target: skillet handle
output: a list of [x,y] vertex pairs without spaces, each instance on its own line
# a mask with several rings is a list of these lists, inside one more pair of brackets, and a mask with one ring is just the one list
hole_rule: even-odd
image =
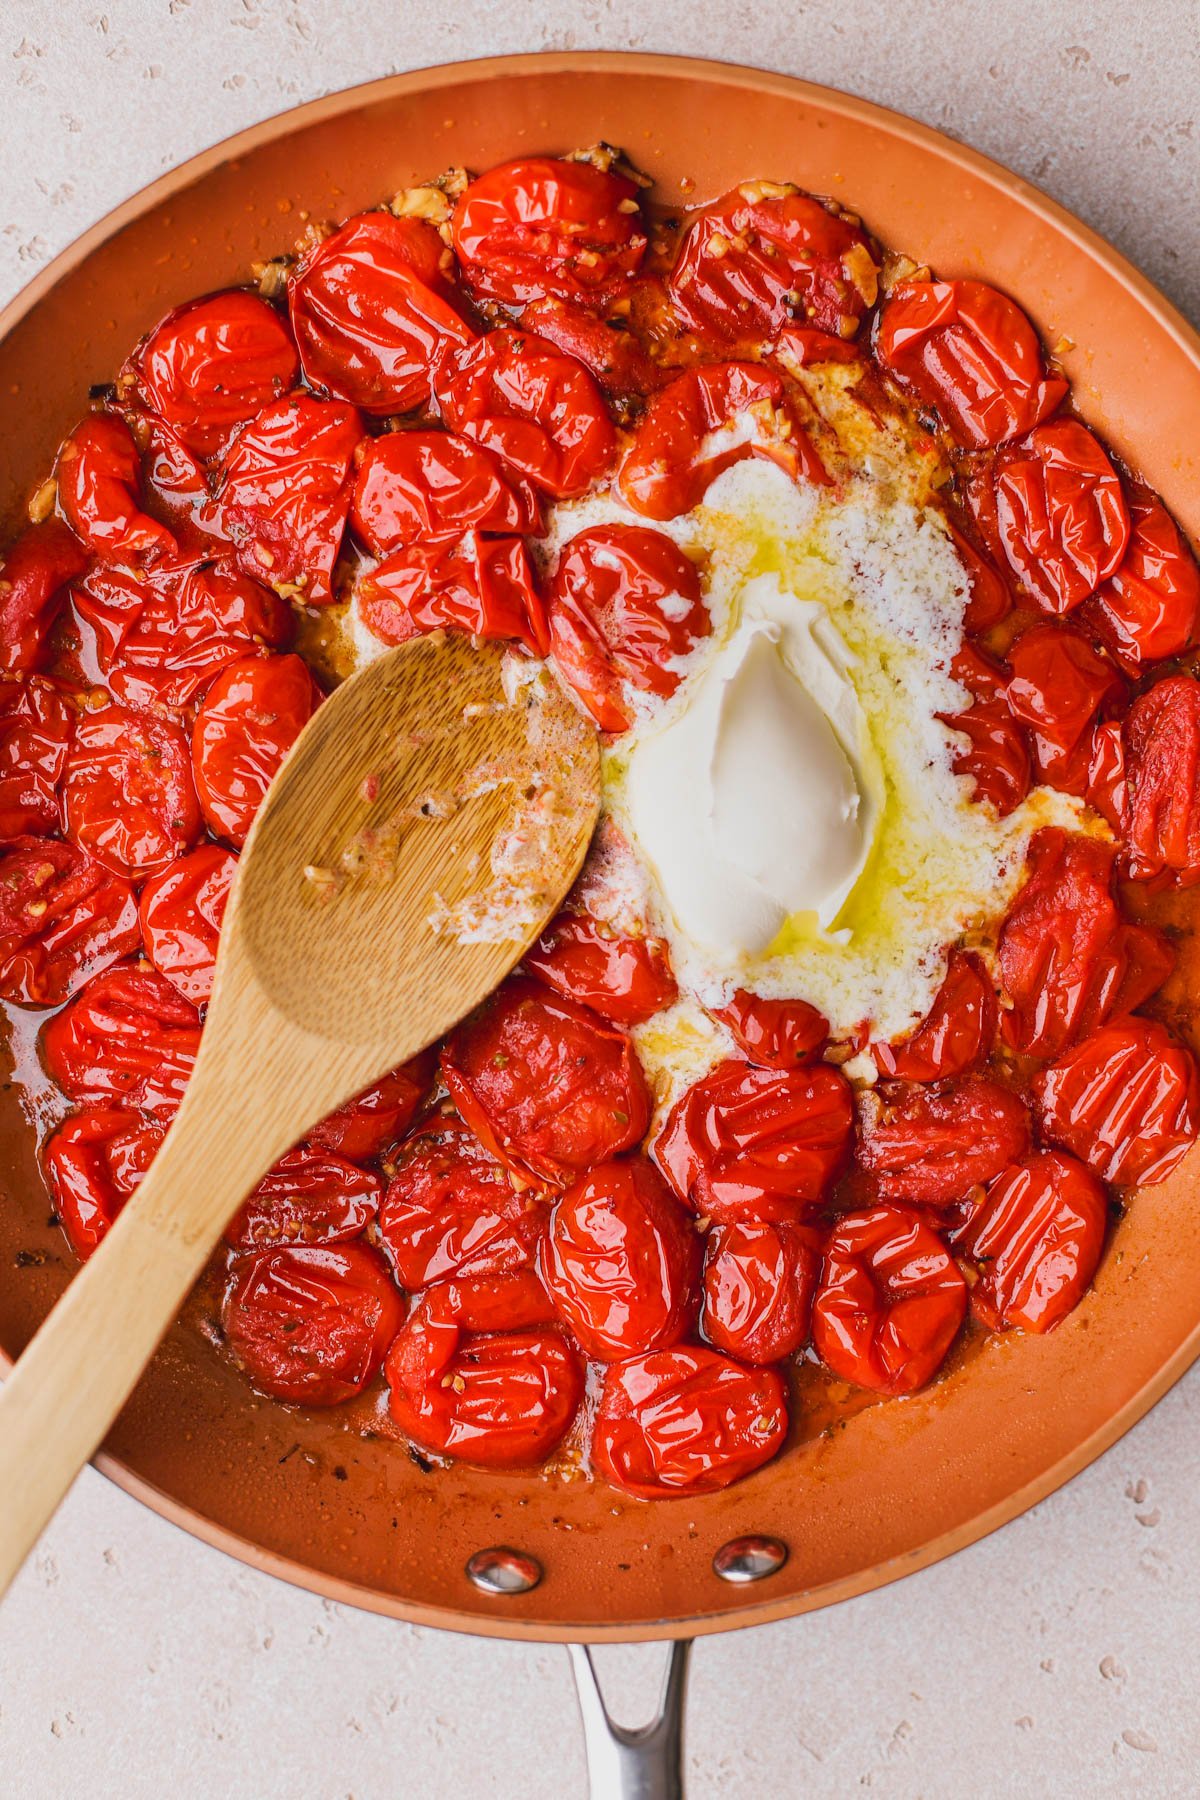
[[683,1800],[682,1746],[686,1681],[691,1639],[672,1642],[656,1716],[646,1725],[633,1731],[615,1724],[604,1703],[588,1646],[577,1644],[568,1645],[584,1730],[591,1800]]

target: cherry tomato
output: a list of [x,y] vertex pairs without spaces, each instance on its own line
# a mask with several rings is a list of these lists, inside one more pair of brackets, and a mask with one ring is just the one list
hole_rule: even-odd
[[83,1105],[135,1107],[157,1119],[169,1120],[180,1104],[200,1042],[200,1015],[157,971],[135,965],[121,965],[96,975],[42,1029],[42,1057],[50,1075],[70,1098]]
[[895,1079],[925,1083],[969,1073],[988,1059],[995,1042],[998,1017],[997,996],[984,964],[975,953],[954,950],[949,956],[946,975],[928,1015],[911,1035],[897,1043],[872,1045],[874,1060],[882,1075]]
[[774,354],[784,364],[802,368],[817,367],[829,364],[864,364],[864,353],[861,345],[831,333],[810,327],[790,325],[784,328],[780,333],[774,347]]
[[323,697],[304,660],[295,654],[260,659],[245,659],[227,667],[210,687],[196,717],[192,739],[195,785],[209,830],[240,848],[277,770]]
[[652,1164],[640,1155],[595,1165],[556,1202],[540,1253],[543,1280],[575,1341],[588,1357],[605,1363],[676,1343],[686,1334],[694,1314],[701,1249],[691,1222]]
[[446,1282],[429,1289],[419,1298],[387,1356],[386,1370],[391,1416],[409,1438],[435,1453],[489,1468],[526,1467],[544,1461],[568,1430],[583,1394],[584,1372],[578,1357],[556,1330],[545,1325],[544,1293],[531,1272],[495,1279],[478,1306],[471,1282]]
[[289,312],[307,382],[374,414],[390,414],[429,405],[436,368],[451,351],[470,344],[476,336],[454,304],[454,289],[441,268],[445,252],[436,230],[424,221],[379,211],[357,215],[310,250],[289,280]]
[[[653,396],[620,467],[617,478],[621,496],[637,514],[667,522],[699,505],[711,483],[726,469],[747,458],[762,457],[778,465],[795,480],[827,485],[829,479],[801,424],[786,401],[782,378],[759,363],[730,362],[688,369]],[[758,430],[750,437],[738,422],[749,412]]]
[[380,1177],[322,1149],[303,1144],[288,1152],[264,1177],[226,1230],[226,1240],[237,1249],[263,1249],[286,1243],[333,1243],[357,1237],[377,1215],[381,1192]]
[[432,539],[455,538],[469,530],[508,535],[534,534],[541,529],[541,507],[530,484],[509,472],[500,458],[468,439],[443,430],[396,431],[368,442],[355,485],[351,515],[354,528],[374,554],[382,555]]
[[736,989],[725,1005],[713,1011],[713,1016],[726,1026],[743,1055],[757,1067],[787,1071],[823,1053],[829,1034],[829,1023],[818,1010],[803,1000],[780,1000],[768,998],[744,989]]
[[1090,735],[1086,795],[1088,802],[1108,823],[1119,838],[1128,838],[1129,814],[1126,775],[1126,760],[1122,724],[1115,720],[1094,726]]
[[201,521],[218,524],[232,541],[238,561],[244,573],[272,585],[297,589],[309,605],[328,604],[332,599],[332,577],[348,514],[352,490],[354,452],[363,434],[361,415],[352,407],[295,393],[266,407],[236,436],[218,467],[215,498],[202,510]]
[[963,1322],[967,1307],[967,1284],[936,1232],[914,1212],[895,1206],[886,1205],[841,1216],[827,1245],[822,1280],[812,1308],[813,1344],[830,1371],[848,1381],[889,1395],[908,1394],[925,1385],[940,1367]]
[[586,913],[565,912],[558,915],[524,959],[524,968],[557,992],[579,1002],[613,1024],[627,1027],[641,1024],[677,999],[678,993],[665,941],[653,936],[627,937]]
[[801,1221],[816,1209],[847,1156],[853,1131],[853,1104],[850,1086],[836,1069],[824,1063],[781,1071],[757,1068],[732,1059],[719,1064],[684,1093],[670,1113],[654,1147],[655,1157],[674,1189],[698,1214],[724,1222],[747,1220]]
[[778,184],[751,181],[695,214],[682,240],[668,287],[676,310],[692,328],[734,342],[771,339],[792,321],[844,338],[853,337],[863,311],[876,301],[878,272],[865,235],[856,222],[832,212],[810,196]]
[[66,586],[85,571],[89,558],[75,537],[59,520],[51,518],[24,531],[3,553],[0,562],[0,672],[28,672],[43,666],[49,654],[48,636],[64,603]]
[[202,523],[199,514],[211,499],[205,468],[158,415],[135,412],[128,418],[142,454],[143,492],[155,516],[164,514],[183,551],[190,544],[209,545],[223,534],[215,528],[215,522]]
[[1052,1150],[1032,1153],[993,1181],[958,1238],[957,1248],[980,1264],[979,1278],[971,1292],[971,1307],[990,1330],[1018,1326],[1038,1334],[1051,1330],[1078,1303],[1091,1280],[1102,1252],[1108,1217],[1106,1197],[1100,1182],[1076,1159]]
[[380,1237],[402,1286],[413,1291],[450,1278],[508,1274],[531,1264],[547,1221],[547,1206],[524,1183],[514,1184],[509,1175],[461,1122],[447,1112],[437,1112],[408,1136],[394,1153],[395,1170],[386,1192],[379,1220]]
[[531,333],[505,328],[495,330],[446,363],[437,380],[437,399],[446,425],[491,450],[539,491],[558,499],[582,494],[609,468],[615,449],[615,434],[598,387],[583,364]]
[[1200,1128],[1200,1075],[1194,1057],[1155,1020],[1130,1018],[1104,1026],[1034,1078],[1033,1092],[1041,1130],[1047,1138],[1079,1157],[1103,1180],[1122,1185],[1153,1185],[1165,1180],[1185,1154]]
[[717,1349],[750,1364],[777,1362],[801,1349],[809,1336],[812,1303],[821,1268],[820,1236],[812,1228],[783,1223],[746,1221],[713,1226],[706,1238],[702,1324],[704,1335]]
[[299,371],[296,349],[283,319],[267,302],[247,291],[235,288],[194,300],[169,312],[131,358],[129,366],[140,399],[196,458],[208,459],[221,452],[234,429],[293,388]]
[[68,524],[85,545],[103,560],[146,563],[176,554],[176,540],[170,531],[139,508],[143,472],[137,447],[127,425],[113,413],[94,413],[83,420],[67,438],[59,452],[55,468],[59,503]]
[[513,979],[447,1041],[442,1053],[442,1074],[452,1098],[467,1124],[493,1154],[518,1173],[558,1186],[565,1186],[580,1172],[640,1143],[650,1122],[652,1099],[630,1039],[586,1008],[529,978]]
[[1200,680],[1180,674],[1158,682],[1134,702],[1125,718],[1124,735],[1130,845],[1150,873],[1166,869],[1189,881],[1200,875]]
[[1128,503],[1131,525],[1129,543],[1120,566],[1087,603],[1084,617],[1130,674],[1136,674],[1144,664],[1177,656],[1195,644],[1200,626],[1200,570],[1170,515],[1153,492],[1139,486],[1131,492]]
[[968,583],[968,597],[963,618],[964,630],[971,633],[986,633],[1008,616],[1013,607],[1013,596],[1006,580],[995,566],[947,515],[944,522],[957,554],[965,569]]
[[1041,342],[1017,304],[983,282],[963,280],[947,282],[908,282],[895,288],[880,313],[874,345],[880,362],[917,395],[921,402],[939,413],[956,442],[966,449],[992,448],[1030,431],[1062,402],[1069,385],[1061,378],[1045,376]]
[[388,1147],[402,1137],[429,1095],[435,1067],[433,1052],[422,1052],[333,1112],[309,1132],[309,1141],[357,1163],[381,1155]]
[[967,747],[955,753],[953,769],[973,782],[973,799],[990,802],[1002,818],[1010,814],[1028,793],[1031,778],[1030,755],[1022,728],[1013,718],[1005,699],[1006,675],[1000,665],[966,642],[953,658],[950,674],[972,694],[971,704],[962,713],[938,715],[939,719],[967,741]]
[[1087,783],[1087,732],[1101,706],[1122,696],[1125,685],[1113,667],[1091,647],[1084,636],[1067,625],[1047,623],[1028,627],[1009,648],[1008,657],[1011,673],[1006,692],[1009,709],[1028,729],[1037,780],[1082,795]]
[[456,204],[452,221],[453,244],[467,285],[476,296],[518,306],[551,294],[563,300],[589,299],[611,292],[639,268],[647,243],[637,201],[638,185],[622,175],[582,162],[536,157],[501,165],[469,183]]
[[67,836],[117,875],[142,878],[162,870],[194,844],[202,827],[186,739],[178,726],[163,718],[116,705],[78,719],[62,793]]
[[238,1262],[223,1300],[222,1323],[229,1346],[255,1388],[285,1401],[312,1406],[334,1406],[361,1392],[377,1372],[403,1318],[403,1304],[379,1255],[363,1244],[299,1245],[266,1250]]
[[164,1127],[148,1124],[136,1113],[111,1107],[82,1111],[68,1117],[53,1132],[43,1148],[43,1159],[55,1212],[75,1255],[82,1261],[91,1255],[150,1166],[164,1135]]
[[92,975],[134,951],[139,943],[136,900],[130,885],[67,843],[38,837],[18,836],[0,848],[0,997],[20,1004],[41,1007],[58,1005]]
[[61,824],[60,789],[65,774],[76,716],[57,686],[36,676],[22,681],[0,681],[0,842],[25,834],[55,833]]
[[536,655],[544,655],[549,647],[549,634],[543,605],[524,544],[518,537],[487,538],[469,530],[459,538],[432,539],[395,551],[361,580],[358,590],[358,612],[370,631],[385,643],[396,644],[426,632],[449,628],[492,639],[518,639]]
[[789,1425],[784,1379],[772,1368],[749,1369],[709,1348],[678,1346],[649,1352],[609,1367],[605,1374],[592,1445],[593,1460],[600,1473],[617,1488],[645,1500],[695,1496],[728,1487],[772,1459],[782,1447]]
[[711,623],[695,565],[665,534],[643,527],[614,524],[585,529],[570,540],[559,559],[549,597],[550,643],[559,670],[601,727],[616,734],[632,725],[635,711],[622,691],[625,685],[663,698],[675,692],[681,678],[678,664],[710,633]]
[[549,297],[531,303],[522,312],[522,325],[586,366],[606,395],[618,402],[638,401],[663,383],[664,375],[624,318],[617,316],[603,319],[574,305]]
[[204,1007],[210,999],[221,925],[237,865],[237,856],[215,844],[202,844],[144,884],[139,903],[141,929],[148,959],[193,1006]]
[[999,935],[998,955],[1005,988],[1012,1004],[1002,1019],[1005,1042],[1023,1054],[1051,1060],[1111,1017],[1118,1017],[1142,1004],[1164,982],[1174,966],[1174,955],[1163,936],[1152,928],[1125,920],[1112,891],[1115,846],[1050,827],[1034,834],[1029,847],[1025,881],[1008,912]]
[[1080,423],[1065,419],[1038,426],[1027,438],[999,452],[992,472],[998,534],[1010,567],[1044,612],[1063,615],[1081,603],[1120,567],[1129,540],[1130,522],[1118,476],[1098,440]]
[[934,1087],[885,1084],[860,1096],[861,1141],[858,1158],[882,1201],[938,1206],[959,1202],[977,1185],[988,1182],[1029,1147],[1029,1117],[1019,1097],[983,1076],[966,1076]]

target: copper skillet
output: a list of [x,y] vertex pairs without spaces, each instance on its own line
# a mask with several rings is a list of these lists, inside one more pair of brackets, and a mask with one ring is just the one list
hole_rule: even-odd
[[[1134,1201],[1118,1226],[1092,1295],[1052,1336],[990,1342],[923,1396],[858,1412],[842,1429],[807,1438],[749,1482],[704,1500],[647,1506],[586,1482],[550,1485],[535,1476],[425,1472],[393,1446],[345,1434],[328,1416],[298,1414],[259,1400],[191,1330],[176,1328],[96,1460],[107,1475],[168,1518],[247,1562],[332,1598],[427,1625],[532,1640],[678,1639],[778,1619],[861,1593],[931,1563],[1005,1523],[1078,1472],[1145,1413],[1200,1352],[1200,1163],[1192,1156],[1169,1183]],[[338,218],[454,163],[482,168],[515,155],[607,140],[623,145],[671,204],[695,203],[753,175],[789,178],[856,208],[883,240],[949,275],[980,275],[1017,295],[1062,359],[1082,412],[1159,491],[1195,541],[1200,532],[1200,339],[1149,283],[1084,226],[1015,176],[919,124],[838,93],[758,71],[678,58],[601,54],[508,57],[399,75],[317,101],[238,135],[151,184],[66,250],[0,316],[0,518],[10,527],[92,383],[111,379],[127,348],[173,303],[247,278],[250,264],[290,246],[305,216]],[[69,1277],[17,1095],[0,1091],[0,1347],[16,1356]],[[677,1656],[668,1717],[656,1739],[631,1751],[597,1737],[597,1754],[625,1762],[628,1792],[665,1793],[683,1681]],[[788,1560],[753,1585],[718,1579],[713,1555],[746,1533],[779,1540]],[[526,1592],[492,1592],[467,1577],[468,1559],[491,1546],[515,1546],[542,1573]],[[605,1726],[585,1680],[581,1692],[598,1734]]]

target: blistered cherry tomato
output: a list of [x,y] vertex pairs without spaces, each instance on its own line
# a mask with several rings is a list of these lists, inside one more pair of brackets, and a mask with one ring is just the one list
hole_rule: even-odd
[[995,566],[949,517],[945,517],[945,524],[959,559],[965,567],[968,584],[968,596],[963,618],[964,631],[974,633],[988,632],[1012,611],[1013,599],[1008,583]]
[[85,1105],[134,1107],[158,1119],[169,1119],[179,1107],[200,1043],[200,1015],[159,973],[149,968],[125,965],[95,975],[42,1030],[42,1056],[49,1074],[73,1100]]
[[48,636],[63,605],[66,586],[84,572],[89,558],[75,537],[59,520],[49,519],[26,530],[4,551],[0,563],[0,672],[27,672],[43,666],[49,654]]
[[204,466],[157,414],[133,414],[133,422],[142,456],[143,492],[155,515],[164,514],[183,551],[190,547],[210,546],[224,537],[214,520],[202,520],[200,514],[211,498]]
[[685,1335],[694,1312],[701,1249],[691,1222],[653,1165],[640,1155],[591,1167],[556,1203],[541,1251],[541,1271],[547,1288],[575,1341],[589,1358],[605,1362],[672,1345]]
[[968,1073],[987,1060],[995,1041],[998,1015],[997,996],[982,960],[971,952],[953,951],[948,959],[947,972],[928,1015],[911,1035],[898,1042],[871,1046],[877,1067],[884,1076],[907,1081],[930,1082]]
[[404,1133],[429,1095],[436,1064],[432,1052],[422,1052],[384,1077],[321,1121],[308,1135],[311,1144],[320,1145],[352,1161],[363,1162],[380,1155]]
[[528,977],[510,980],[476,1015],[450,1037],[442,1051],[442,1075],[459,1112],[488,1149],[514,1170],[554,1185],[567,1185],[577,1173],[639,1144],[650,1122],[651,1102],[645,1078],[630,1039],[586,1008]]
[[82,1261],[91,1255],[148,1169],[164,1135],[164,1127],[147,1123],[137,1113],[116,1108],[98,1108],[71,1115],[56,1128],[44,1146],[43,1159],[56,1215],[76,1256]]
[[862,1213],[842,1215],[827,1245],[822,1278],[812,1311],[813,1344],[831,1372],[860,1386],[891,1395],[911,1393],[928,1383],[941,1365],[967,1314],[967,1283],[935,1231],[914,1212],[886,1204]]
[[693,328],[727,340],[754,341],[773,338],[792,321],[841,337],[853,337],[862,312],[876,301],[878,272],[862,228],[806,195],[781,184],[750,181],[695,214],[683,238],[669,284],[674,307]]
[[634,332],[626,328],[626,320],[616,316],[607,319],[552,297],[532,302],[521,314],[524,326],[586,366],[606,395],[620,403],[642,398],[663,383],[665,377]]
[[1129,538],[1130,522],[1119,479],[1101,444],[1084,425],[1065,419],[1038,426],[1027,438],[1002,450],[994,461],[993,482],[997,529],[1009,565],[1043,611],[1062,615],[1080,604],[1120,567]]
[[515,537],[485,537],[472,530],[457,538],[430,539],[393,552],[360,580],[357,598],[359,614],[370,631],[385,643],[394,644],[437,629],[464,631],[484,638],[520,640],[536,655],[544,655],[550,645],[544,606],[523,541]]
[[1067,382],[1045,376],[1042,348],[1033,328],[1017,304],[987,284],[971,280],[944,282],[908,282],[896,286],[880,314],[875,337],[875,350],[882,364],[905,383],[925,405],[937,410],[955,440],[966,449],[993,447],[1033,430],[1066,396]]
[[1087,801],[1108,823],[1119,838],[1128,838],[1129,812],[1126,773],[1126,758],[1122,722],[1114,720],[1093,726],[1088,743]]
[[248,291],[237,289],[215,293],[180,306],[166,316],[131,358],[130,368],[140,400],[164,421],[180,442],[197,457],[205,460],[221,452],[233,430],[291,389],[299,371],[296,349],[283,318],[266,302]]
[[[1081,795],[1087,788],[1087,747],[1083,739],[1102,705],[1119,698],[1125,686],[1114,668],[1092,648],[1084,636],[1069,626],[1049,623],[1032,625],[1019,636],[1007,652],[1011,672],[1005,693],[1010,712],[1028,728],[1037,780]],[[1073,755],[1083,744],[1083,754]]]
[[243,844],[277,769],[323,698],[305,662],[295,654],[236,662],[225,669],[208,691],[196,717],[192,741],[196,788],[208,828],[238,847]]
[[637,202],[638,188],[628,177],[581,162],[538,157],[501,165],[469,183],[456,204],[452,221],[453,243],[465,281],[475,295],[517,306],[550,294],[564,300],[588,299],[610,292],[639,267],[647,242]]
[[454,1115],[438,1112],[409,1135],[393,1153],[394,1170],[379,1214],[379,1234],[402,1286],[413,1291],[450,1278],[508,1274],[531,1264],[549,1215],[545,1202],[523,1183],[515,1184],[508,1172]]
[[0,850],[0,997],[20,1004],[42,1007],[59,1004],[93,975],[139,947],[136,903],[131,885],[70,845],[46,838],[18,836]]
[[444,248],[436,230],[423,220],[378,212],[361,213],[319,243],[304,257],[289,280],[289,312],[307,382],[372,414],[391,414],[430,404],[434,371],[449,353],[472,342],[475,334],[454,303],[454,291],[442,269]]
[[1180,674],[1158,682],[1134,702],[1125,718],[1124,741],[1128,805],[1128,842],[1150,873],[1166,869],[1189,881],[1200,875],[1200,680]]
[[853,1130],[853,1106],[850,1086],[836,1069],[824,1063],[782,1071],[752,1067],[733,1059],[720,1063],[683,1094],[670,1113],[654,1147],[655,1156],[674,1189],[698,1214],[726,1222],[746,1219],[800,1222],[819,1206],[829,1184],[846,1159]]
[[271,585],[294,587],[310,605],[326,604],[332,600],[332,577],[348,514],[352,490],[354,452],[364,432],[360,415],[352,406],[295,394],[269,405],[238,433],[218,467],[215,496],[200,516],[220,525],[232,542],[242,571]]
[[68,524],[86,546],[102,559],[143,564],[175,554],[177,546],[173,533],[140,509],[142,470],[137,447],[126,423],[111,413],[95,413],[82,420],[60,448],[55,468],[59,502]]
[[942,722],[967,739],[967,747],[956,752],[952,768],[973,782],[973,799],[990,801],[1002,818],[1012,812],[1028,793],[1031,775],[1030,755],[1023,730],[1013,717],[1005,699],[1007,674],[1000,665],[970,644],[964,643],[952,662],[951,673],[972,695],[971,705],[962,713],[938,715]]
[[951,1204],[964,1198],[975,1185],[988,1182],[1029,1147],[1029,1118],[1021,1099],[997,1083],[982,1076],[966,1076],[934,1087],[885,1084],[860,1096],[861,1141],[858,1158],[882,1200],[937,1206]]
[[1154,493],[1141,487],[1133,489],[1128,502],[1131,525],[1129,542],[1122,563],[1087,604],[1084,616],[1121,662],[1134,675],[1144,664],[1174,657],[1195,644],[1200,623],[1200,569],[1168,512]]
[[117,705],[78,719],[63,788],[63,806],[68,837],[118,875],[144,878],[166,867],[195,843],[202,824],[186,739],[178,727],[167,719]]
[[820,1235],[812,1228],[785,1223],[747,1221],[713,1226],[706,1238],[703,1285],[704,1299],[701,1322],[704,1335],[719,1350],[750,1364],[773,1363],[796,1353],[808,1340],[813,1297],[821,1269]]
[[57,686],[36,676],[22,681],[0,681],[0,842],[22,835],[56,832],[61,824],[60,789],[65,774],[76,716]]
[[1151,927],[1125,920],[1112,891],[1115,846],[1048,827],[1036,833],[1029,845],[1025,880],[1006,916],[997,943],[1003,982],[1011,1003],[1003,1018],[1004,1041],[1023,1054],[1050,1060],[1108,1019],[1134,1010],[1162,985],[1174,966],[1174,954],[1163,936]]
[[563,912],[552,922],[536,945],[526,955],[523,967],[555,990],[583,1004],[613,1024],[629,1027],[640,1024],[674,1002],[678,994],[665,941],[653,936],[625,936],[584,912]]
[[806,326],[788,325],[781,331],[775,343],[773,356],[787,367],[808,368],[831,364],[864,364],[864,353],[862,345],[825,331]]
[[829,1023],[817,1008],[802,1000],[782,1000],[769,998],[738,988],[724,1006],[714,1010],[713,1016],[726,1026],[738,1047],[749,1061],[759,1067],[787,1071],[823,1053],[829,1034]]
[[[747,458],[766,457],[797,481],[827,485],[827,475],[800,422],[786,402],[782,378],[759,363],[730,362],[688,369],[653,396],[617,474],[621,496],[636,513],[665,522],[693,509],[722,471]],[[751,412],[756,431],[749,436],[738,421]]]
[[613,1365],[605,1373],[591,1450],[596,1467],[615,1487],[643,1499],[690,1497],[726,1488],[768,1462],[782,1447],[789,1423],[784,1380],[774,1368],[750,1369],[708,1348],[680,1346],[653,1351]]
[[370,441],[356,476],[351,518],[355,529],[374,554],[382,555],[426,540],[457,537],[470,529],[493,534],[529,534],[541,529],[540,504],[527,482],[507,470],[501,459],[474,442],[444,430],[395,431]]
[[333,1243],[357,1237],[377,1215],[381,1191],[380,1177],[325,1150],[306,1144],[289,1151],[260,1182],[226,1230],[226,1239],[237,1249],[263,1249],[286,1243]]
[[211,995],[219,934],[238,858],[218,845],[202,844],[145,884],[138,903],[142,934],[148,959],[195,1007],[205,1006]]
[[598,387],[583,364],[531,333],[508,328],[495,330],[445,364],[436,387],[442,417],[449,427],[491,449],[538,490],[558,499],[581,494],[608,469],[615,449],[615,434]]
[[1101,1179],[1121,1185],[1153,1185],[1166,1179],[1183,1157],[1200,1128],[1200,1072],[1190,1051],[1178,1042],[1155,1020],[1131,1018],[1104,1026],[1034,1078],[1033,1091],[1042,1134],[1084,1161]]
[[379,1255],[363,1244],[305,1245],[276,1248],[253,1255],[237,1263],[222,1304],[222,1322],[228,1345],[255,1387],[280,1399],[310,1406],[333,1406],[358,1394],[375,1375],[403,1319],[403,1303]]
[[993,1181],[957,1239],[957,1250],[979,1262],[979,1277],[971,1292],[971,1307],[990,1330],[1018,1326],[1038,1334],[1051,1330],[1077,1304],[1092,1279],[1102,1251],[1109,1213],[1102,1184],[1075,1158],[1050,1150],[1029,1155]]

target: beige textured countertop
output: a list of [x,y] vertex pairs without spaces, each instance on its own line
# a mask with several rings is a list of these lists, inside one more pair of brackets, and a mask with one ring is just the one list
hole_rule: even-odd
[[[406,67],[507,50],[640,48],[757,62],[845,88],[918,116],[1015,166],[1115,241],[1184,307],[1200,316],[1200,8],[1186,0],[1062,2],[1058,0],[809,0],[574,1],[290,0],[6,0],[0,16],[0,295],[7,297],[80,230],[157,172],[235,129],[319,93]],[[1193,1374],[1095,1468],[995,1538],[899,1586],[806,1620],[704,1642],[693,1657],[688,1759],[692,1800],[851,1795],[863,1787],[886,1797],[1194,1795],[1200,1780],[1200,1375]],[[21,1800],[97,1795],[125,1800],[386,1800],[415,1795],[572,1800],[586,1792],[579,1730],[564,1653],[453,1637],[353,1613],[254,1574],[173,1530],[88,1470],[0,1614],[0,1790]],[[602,1664],[615,1700],[634,1718],[661,1651],[607,1651]]]

